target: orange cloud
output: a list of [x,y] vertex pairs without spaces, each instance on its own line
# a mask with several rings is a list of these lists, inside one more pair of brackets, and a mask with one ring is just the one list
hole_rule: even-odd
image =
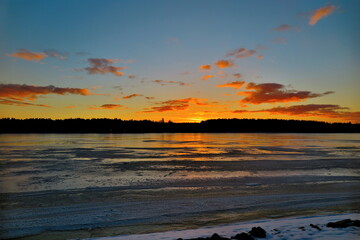
[[67,58],[66,54],[61,53],[55,50],[45,50],[41,52],[32,52],[26,49],[20,49],[20,50],[12,54],[7,54],[7,56],[9,56],[22,59],[28,61],[40,61],[48,57],[55,58],[62,60],[66,60]]
[[86,96],[94,94],[87,89],[75,88],[61,88],[50,85],[48,86],[38,86],[30,85],[22,84],[24,85],[16,84],[0,84],[0,97],[7,98],[14,100],[22,100],[26,99],[31,100],[36,100],[39,95],[54,94],[62,95],[69,94],[74,94]]
[[310,25],[314,25],[321,19],[331,14],[335,11],[337,7],[334,5],[329,5],[331,6],[326,6],[318,9],[312,12],[309,23]]
[[49,56],[42,52],[32,52],[25,49],[22,49],[14,53],[6,55],[9,56],[22,59],[28,61],[38,61],[42,60],[47,57]]
[[150,110],[143,111],[146,112],[156,112],[175,111],[184,110],[188,109],[191,105],[199,105],[203,106],[207,105],[211,105],[212,104],[207,102],[207,99],[191,98],[187,98],[185,99],[181,99],[164,101],[158,103],[160,106],[151,107]]
[[258,60],[262,60],[263,56],[262,55],[258,55],[260,56],[257,56]]
[[104,74],[109,73],[118,76],[122,76],[123,74],[124,73],[120,71],[128,68],[126,67],[116,67],[112,65],[114,63],[122,61],[123,60],[115,59],[95,58],[89,58],[88,61],[90,65],[91,66],[84,69],[89,74]]
[[36,104],[20,101],[13,100],[7,99],[0,99],[0,104],[8,105],[23,106],[35,106],[46,107],[50,107],[50,106],[42,104]]
[[98,110],[103,110],[101,109],[110,110],[122,110],[127,108],[121,105],[115,104],[104,104],[98,107],[89,107],[89,109]]
[[211,70],[211,65],[201,65],[199,68],[199,69],[204,70]]
[[258,52],[255,50],[248,50],[245,48],[240,48],[230,51],[227,55],[226,53],[226,57],[231,57],[233,56],[237,58],[246,58],[252,56]]
[[271,29],[274,31],[287,31],[291,30],[300,31],[300,29],[294,26],[293,26],[286,24],[281,24],[283,25],[279,25],[278,27]]
[[247,113],[251,112],[256,113],[261,112],[273,114],[285,115],[296,116],[311,117],[334,118],[350,121],[360,122],[360,112],[355,112],[345,111],[349,109],[338,105],[324,104],[309,104],[307,105],[297,105],[286,107],[278,107],[267,109],[251,111],[245,110],[237,110],[232,113]]
[[173,81],[157,80],[152,81],[163,86],[169,84],[176,84],[180,86],[185,86],[186,84],[185,82],[179,81]]
[[228,83],[221,85],[220,85],[215,86],[219,88],[226,87],[230,87],[236,89],[238,89],[242,87],[245,83],[244,81],[233,81],[235,82]]
[[207,80],[207,79],[215,77],[214,75],[206,75],[200,80]]
[[276,83],[270,83],[256,84],[251,82],[247,84],[246,89],[255,91],[251,91],[239,92],[238,95],[247,95],[244,99],[240,100],[240,103],[245,104],[260,104],[265,103],[288,102],[297,102],[306,100],[310,98],[320,97],[334,92],[327,92],[319,94],[320,93],[313,93],[309,91],[303,91],[289,90],[285,89],[284,85]]
[[67,106],[64,108],[72,109],[70,108],[75,108],[77,106],[73,105],[71,106]]
[[140,94],[130,94],[132,95],[124,96],[123,99],[128,99],[139,96],[144,96]]
[[235,64],[230,60],[219,60],[219,61],[214,64],[216,64],[218,68],[227,68],[232,66]]
[[236,78],[241,78],[243,76],[239,73],[234,73],[236,74],[231,74]]

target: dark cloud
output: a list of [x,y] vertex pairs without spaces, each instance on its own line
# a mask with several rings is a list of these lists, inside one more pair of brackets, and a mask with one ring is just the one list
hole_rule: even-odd
[[239,92],[238,95],[245,95],[246,97],[240,101],[240,103],[247,104],[260,104],[265,103],[288,102],[297,102],[306,100],[310,98],[314,98],[323,96],[334,92],[316,93],[312,93],[311,91],[307,91],[287,90],[284,85],[276,83],[265,83],[261,84],[249,83],[245,86],[247,90],[253,90],[251,91]]
[[108,74],[106,73],[112,74],[118,76],[122,76],[124,73],[120,71],[128,68],[123,66],[121,67],[116,67],[112,64],[117,63],[122,61],[124,60],[116,59],[94,58],[89,58],[88,61],[90,65],[91,66],[83,69],[89,74]]
[[98,110],[120,110],[127,109],[127,108],[121,105],[117,104],[104,104],[98,107],[93,107],[95,106],[89,107],[89,109]]
[[47,86],[38,86],[30,85],[22,84],[24,85],[16,84],[0,84],[0,97],[15,100],[22,100],[26,99],[31,100],[35,100],[39,95],[56,94],[61,95],[70,94],[82,95],[84,96],[91,95],[94,94],[87,89],[75,88],[64,88],[56,87],[51,85]]
[[35,106],[46,107],[50,107],[49,105],[39,104],[30,103],[22,101],[13,100],[7,99],[1,99],[0,97],[0,104],[8,105],[23,106]]
[[124,96],[123,99],[128,99],[140,96],[144,96],[141,94],[130,94],[132,95]]
[[345,107],[342,107],[338,105],[326,104],[309,104],[305,105],[298,105],[282,107],[276,107],[268,109],[258,110],[253,111],[245,110],[237,110],[232,113],[260,113],[258,112],[266,113],[282,115],[299,116],[304,117],[317,117],[326,118],[343,119],[341,120],[360,122],[360,112],[354,112],[348,111],[349,109]]

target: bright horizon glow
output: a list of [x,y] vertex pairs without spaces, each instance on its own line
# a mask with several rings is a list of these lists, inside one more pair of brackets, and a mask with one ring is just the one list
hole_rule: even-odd
[[332,122],[360,122],[360,69],[359,43],[360,39],[360,1],[352,0],[330,3],[324,0],[316,1],[271,1],[201,0],[193,2],[187,1],[170,1],[161,0],[147,1],[53,0],[5,0],[0,3],[0,30],[4,39],[0,51],[0,112],[2,118],[48,118],[55,119],[78,118],[110,118],[159,121],[163,118],[175,122],[199,122],[207,119],[228,118],[281,119],[310,120]]

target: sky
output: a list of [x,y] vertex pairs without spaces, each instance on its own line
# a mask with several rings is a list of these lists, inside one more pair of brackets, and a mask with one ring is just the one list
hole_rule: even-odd
[[178,122],[197,122],[208,119],[221,118],[248,118],[313,120],[331,122],[360,122],[360,0],[323,1],[305,0],[149,0],[0,0],[0,117],[13,118],[50,118],[54,119],[77,118],[111,118],[158,121],[162,119]]

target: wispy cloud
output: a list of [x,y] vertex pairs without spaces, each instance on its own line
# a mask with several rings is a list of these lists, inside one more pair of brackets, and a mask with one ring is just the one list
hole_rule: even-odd
[[290,25],[286,24],[282,24],[277,27],[272,29],[274,31],[288,31],[292,30],[299,31],[301,30],[297,27]]
[[163,86],[171,84],[175,84],[181,86],[183,86],[188,85],[184,82],[180,81],[174,81],[158,80],[153,80],[153,82],[159,84]]
[[117,104],[104,104],[100,106],[97,106],[99,107],[93,106],[89,107],[89,109],[98,110],[120,110],[127,109],[127,108],[121,105]]
[[244,81],[235,81],[233,82],[227,83],[222,85],[218,85],[215,87],[221,88],[226,87],[235,88],[233,89],[238,89],[242,87],[245,83]]
[[248,90],[254,90],[250,91],[239,92],[238,95],[243,95],[248,96],[239,101],[243,104],[260,104],[265,103],[288,102],[297,102],[306,100],[310,98],[314,98],[323,96],[334,92],[317,93],[313,93],[310,91],[304,91],[290,90],[286,89],[284,85],[276,83],[264,83],[262,84],[248,83],[245,88]]
[[168,43],[175,44],[179,44],[180,42],[179,38],[173,37],[167,37],[166,40]]
[[231,51],[226,54],[226,57],[231,57],[242,58],[246,58],[254,55],[258,52],[255,50],[249,50],[245,48],[238,48],[236,49],[235,49]]
[[124,66],[120,67],[117,67],[113,66],[114,63],[123,62],[123,60],[117,59],[94,58],[93,58],[90,58],[86,61],[88,61],[90,65],[91,66],[83,69],[89,74],[108,74],[106,73],[112,74],[117,76],[121,76],[124,74],[121,70],[127,69],[128,68]]
[[274,38],[272,42],[275,44],[275,43],[286,44],[286,39],[284,38]]
[[316,11],[313,11],[310,17],[309,25],[314,25],[321,19],[333,13],[337,8],[335,5],[330,5],[314,10]]
[[66,60],[67,58],[67,54],[65,53],[61,53],[55,50],[44,50],[43,52],[49,57],[56,58],[60,60]]
[[207,105],[211,105],[212,103],[207,102],[207,99],[191,98],[188,98],[184,99],[170,100],[157,103],[158,106],[151,107],[150,109],[146,109],[144,112],[158,112],[175,111],[184,110],[188,109],[191,105],[199,105],[203,106]]
[[128,78],[131,79],[137,78],[136,77],[136,76],[132,74],[128,74]]
[[204,81],[210,78],[216,77],[213,75],[205,75],[204,78],[203,76],[201,80],[205,80]]
[[0,97],[15,100],[25,100],[23,99],[31,100],[35,100],[38,96],[50,94],[56,94],[58,95],[73,94],[86,96],[94,94],[87,89],[81,88],[64,88],[56,87],[51,85],[47,86],[38,86],[30,85],[22,84],[24,85],[16,84],[0,84]]
[[218,68],[226,68],[230,67],[234,65],[233,61],[229,60],[220,60],[215,63]]

